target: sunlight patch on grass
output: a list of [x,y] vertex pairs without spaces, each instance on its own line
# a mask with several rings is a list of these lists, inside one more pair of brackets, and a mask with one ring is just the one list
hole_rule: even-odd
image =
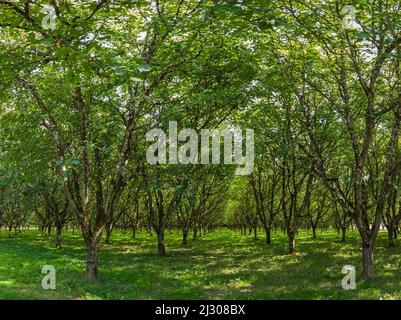
[[237,288],[252,287],[252,284],[249,282],[245,280],[238,278],[229,281],[228,285],[233,288]]
[[[79,235],[68,232],[63,233],[63,250],[56,251],[54,244],[41,237],[36,230],[30,230],[11,239],[0,236],[0,298],[7,299],[191,299],[387,299],[400,299],[401,289],[401,254],[398,240],[396,248],[387,248],[386,234],[379,234],[375,255],[378,278],[370,282],[361,281],[360,241],[356,231],[349,232],[347,243],[342,243],[335,232],[318,233],[318,241],[311,240],[311,233],[301,231],[297,239],[297,256],[288,255],[287,238],[280,232],[272,233],[272,245],[266,245],[261,232],[258,240],[227,229],[221,229],[194,241],[190,240],[187,248],[181,246],[182,235],[178,232],[169,232],[166,236],[167,257],[159,258],[156,253],[156,239],[145,232],[139,232],[136,239],[132,239],[130,233],[113,232],[111,245],[102,244],[100,254],[100,274],[98,282],[92,283],[84,278],[85,260],[85,251],[83,242]],[[57,290],[50,292],[41,289],[41,269],[44,264],[54,265],[57,270]],[[357,272],[357,290],[346,291],[341,288],[342,268],[346,264],[355,265]]]
[[4,285],[5,286],[10,286],[14,284],[16,282],[12,280],[0,280],[0,286]]
[[222,274],[233,275],[231,274],[236,274],[242,271],[244,271],[244,269],[242,268],[223,268],[221,271]]

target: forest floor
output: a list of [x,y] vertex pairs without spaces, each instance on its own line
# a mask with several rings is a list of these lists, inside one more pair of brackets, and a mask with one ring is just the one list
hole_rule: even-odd
[[[311,240],[311,232],[301,231],[297,238],[297,254],[293,256],[287,254],[287,237],[280,232],[272,234],[272,245],[266,246],[262,232],[258,240],[227,229],[220,229],[195,241],[189,241],[189,247],[181,248],[181,235],[177,232],[167,232],[166,237],[167,257],[159,258],[155,253],[155,234],[151,238],[147,232],[138,233],[137,239],[132,239],[129,233],[114,232],[111,244],[101,244],[99,281],[93,282],[85,280],[83,273],[85,266],[85,252],[82,239],[79,234],[64,233],[63,250],[55,250],[53,242],[46,241],[36,229],[24,232],[9,239],[4,230],[0,235],[0,299],[274,299],[401,299],[401,249],[398,239],[396,248],[387,248],[386,233],[379,234],[375,255],[377,278],[368,282],[361,280],[360,242],[356,231],[349,232],[347,243],[339,242],[340,237],[335,231],[318,232],[318,240]],[[357,289],[348,291],[341,288],[341,281],[344,276],[341,272],[342,267],[347,264],[355,266],[357,271]],[[44,265],[53,265],[57,271],[57,290],[43,290],[41,286],[42,277],[41,270]]]

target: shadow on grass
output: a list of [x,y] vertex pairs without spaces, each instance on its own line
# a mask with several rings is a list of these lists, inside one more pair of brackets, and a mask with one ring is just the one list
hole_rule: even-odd
[[[0,235],[0,298],[7,299],[175,299],[360,299],[399,298],[401,293],[400,258],[399,248],[387,248],[385,234],[380,234],[376,251],[376,268],[379,278],[369,282],[360,281],[360,242],[356,232],[350,232],[348,243],[340,242],[337,234],[332,231],[318,234],[318,240],[311,240],[311,233],[301,232],[297,238],[297,253],[294,257],[287,253],[287,237],[280,232],[273,233],[272,246],[265,245],[262,233],[258,242],[249,237],[227,229],[221,229],[204,236],[199,240],[191,241],[187,247],[181,247],[181,236],[177,231],[166,235],[168,256],[161,258],[156,255],[156,236],[151,237],[145,232],[139,233],[137,239],[130,239],[131,235],[118,232],[113,233],[111,244],[102,244],[100,259],[100,275],[97,282],[87,281],[83,275],[85,264],[85,251],[81,237],[70,232],[65,233],[63,249],[58,251],[35,231],[31,230],[11,239]],[[44,291],[41,287],[41,267],[47,264],[53,265],[57,270],[57,291]],[[357,290],[345,291],[341,288],[341,268],[347,264],[355,265],[357,272]]]

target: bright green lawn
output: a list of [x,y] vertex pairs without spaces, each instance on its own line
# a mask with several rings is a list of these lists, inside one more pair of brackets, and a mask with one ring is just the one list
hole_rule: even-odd
[[[361,266],[358,236],[355,232],[350,233],[348,243],[340,243],[338,235],[334,232],[318,233],[318,240],[312,241],[310,233],[301,232],[297,238],[298,254],[294,256],[287,255],[287,238],[280,232],[273,234],[273,243],[270,247],[265,245],[261,234],[261,240],[256,241],[249,237],[224,228],[203,237],[201,240],[191,241],[188,248],[181,248],[181,237],[179,233],[167,233],[166,240],[168,256],[160,259],[155,253],[155,237],[151,238],[144,232],[139,234],[137,239],[132,240],[129,234],[114,232],[111,245],[102,244],[99,280],[95,283],[85,280],[83,273],[85,266],[85,253],[80,235],[64,234],[64,248],[59,252],[36,231],[32,230],[8,240],[6,233],[0,234],[0,299],[382,299],[401,299],[401,247],[387,248],[385,232],[379,235],[375,259],[378,278],[368,283],[360,279]],[[46,291],[41,288],[41,267],[47,264],[53,265],[57,270],[57,289],[53,291]],[[354,265],[357,269],[357,290],[346,291],[341,288],[341,268],[347,264]]]

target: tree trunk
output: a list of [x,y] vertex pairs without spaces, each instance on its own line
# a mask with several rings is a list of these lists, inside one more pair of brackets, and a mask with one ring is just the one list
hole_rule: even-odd
[[257,237],[257,228],[258,227],[254,226],[254,240],[255,240],[259,239]]
[[47,229],[47,238],[49,242],[51,239],[51,226],[48,226]]
[[136,237],[136,228],[134,225],[132,228],[132,238],[135,239]]
[[164,243],[164,230],[161,230],[157,232],[157,236],[158,244],[157,243],[158,255],[160,256],[164,256],[166,253],[166,251]]
[[113,229],[113,225],[112,223],[108,225],[107,225],[105,229],[106,229],[106,237],[105,242],[106,244],[110,244],[110,240]]
[[195,228],[193,228],[193,240],[196,240],[197,236],[197,229]]
[[312,239],[315,240],[316,240],[316,227],[314,226],[312,226],[312,234],[313,232]]
[[183,235],[182,244],[183,246],[187,246],[188,232],[188,228],[184,226],[183,229]]
[[295,236],[291,234],[287,235],[289,236],[289,252],[290,254],[294,254],[295,252]]
[[342,229],[342,236],[341,241],[344,242],[346,241],[346,227],[342,227],[341,231]]
[[56,242],[55,240],[56,249],[61,249],[62,245],[62,226],[60,225],[56,225]]
[[269,245],[271,244],[271,232],[270,228],[267,228],[265,229],[266,233],[266,244]]
[[374,273],[373,252],[373,247],[370,242],[371,241],[363,241],[362,255],[363,265],[363,278],[366,279],[371,279],[375,277]]
[[89,279],[96,279],[98,271],[98,266],[99,244],[99,240],[95,239],[91,239],[87,240],[87,256],[86,273],[86,277]]

